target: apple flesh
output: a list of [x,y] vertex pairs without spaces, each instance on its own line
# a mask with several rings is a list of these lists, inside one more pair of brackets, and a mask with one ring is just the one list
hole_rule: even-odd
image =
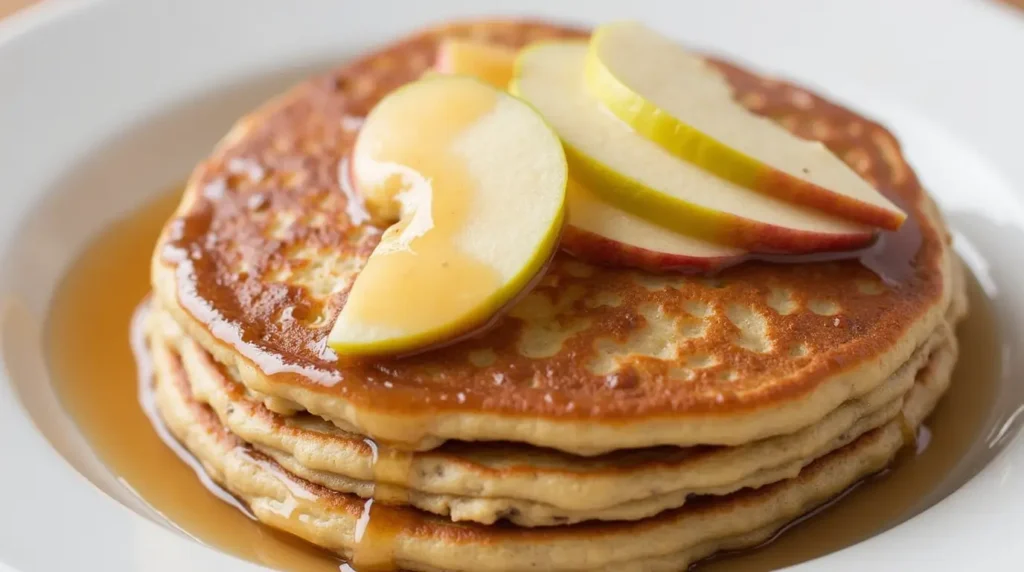
[[365,356],[415,353],[454,341],[487,325],[534,282],[555,251],[563,224],[567,167],[560,141],[543,119],[525,103],[476,79],[462,76],[438,76],[409,84],[384,98],[369,114],[354,144],[351,163],[354,185],[376,221],[392,222],[354,281],[327,342],[339,356]]
[[[597,265],[629,267],[655,272],[678,271],[709,272],[737,262],[745,254],[742,250],[710,243],[679,234],[654,224],[611,205],[595,196],[583,186],[570,180],[567,190],[567,224],[561,239],[561,248],[576,257]],[[503,47],[459,40],[446,40],[439,49],[436,71],[476,76],[497,85],[507,85],[513,74],[516,52]]]
[[442,74],[459,75],[471,75],[502,89],[507,88],[512,76],[516,51],[503,46],[458,39],[446,39],[439,45],[434,69]]
[[584,67],[588,50],[586,42],[562,41],[537,44],[522,51],[517,58],[511,91],[531,104],[544,116],[562,139],[573,177],[609,202],[640,217],[680,233],[706,241],[760,253],[801,253],[848,250],[868,246],[875,237],[874,229],[745,188],[677,157],[633,130],[608,112],[584,87]]
[[575,256],[594,264],[631,267],[653,272],[679,271],[710,272],[739,262],[745,254],[743,250],[710,243],[674,232],[606,203],[582,185],[570,180],[567,192],[567,224],[562,239],[562,249]]
[[640,134],[671,153],[736,184],[859,223],[896,231],[907,215],[819,142],[801,139],[770,120],[750,112],[735,99],[730,85],[721,73],[699,57],[641,23],[623,22],[599,26],[592,37],[585,69],[585,84],[589,93]]

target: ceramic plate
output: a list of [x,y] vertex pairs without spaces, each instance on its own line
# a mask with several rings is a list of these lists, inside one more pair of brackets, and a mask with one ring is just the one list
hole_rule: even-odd
[[1024,357],[1018,344],[1024,324],[1024,272],[1020,252],[1024,239],[1024,165],[1021,138],[1024,127],[1024,16],[997,2],[912,0],[649,2],[458,1],[218,0],[53,0],[0,22],[0,495],[0,571],[28,572],[58,570],[238,572],[261,569],[193,541],[144,505],[98,461],[54,395],[44,355],[42,331],[51,297],[64,271],[92,235],[180,179],[241,114],[298,79],[418,27],[446,19],[486,14],[531,15],[585,24],[625,17],[644,20],[696,47],[724,54],[758,69],[794,79],[890,126],[957,233],[957,246],[985,290],[997,315],[999,388],[982,437],[973,444],[929,509],[873,538],[796,568],[804,570],[899,570],[1021,569],[1024,565],[1020,523],[1024,520],[1024,449],[1015,407],[1024,400]]

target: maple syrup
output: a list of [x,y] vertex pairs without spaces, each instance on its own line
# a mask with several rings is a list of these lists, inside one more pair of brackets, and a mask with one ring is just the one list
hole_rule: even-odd
[[366,437],[363,442],[371,449],[371,458],[374,488],[373,496],[376,500],[392,504],[408,504],[409,498],[408,486],[412,467],[413,455],[409,452]]
[[406,520],[396,511],[391,509],[388,505],[405,505],[409,503],[409,488],[413,457],[413,453],[367,438],[363,441],[371,450],[373,485],[372,498],[366,500],[356,526],[355,537],[356,546],[351,564],[345,566],[353,572],[390,572],[397,569],[395,565],[395,545],[398,536],[406,526]]
[[[465,252],[459,245],[460,235],[470,223],[473,205],[479,203],[479,191],[466,160],[457,154],[456,139],[496,107],[500,96],[497,91],[472,82],[432,82],[417,85],[415,97],[395,93],[379,105],[360,133],[353,155],[353,167],[364,187],[359,190],[371,215],[383,225],[392,224],[354,283],[338,321],[388,331],[415,332],[422,337],[442,327],[450,329],[452,316],[471,316],[501,287],[501,276],[497,268]],[[451,284],[458,284],[458,295],[453,295]]]
[[[384,503],[405,501],[406,487],[383,486],[365,506],[355,561],[351,566],[308,544],[258,524],[230,495],[205,478],[188,453],[146,416],[148,393],[138,393],[136,367],[127,336],[134,309],[149,291],[149,262],[157,235],[180,198],[177,192],[164,196],[131,217],[112,226],[88,247],[64,280],[54,299],[47,330],[49,363],[63,403],[97,453],[123,483],[177,527],[199,541],[251,561],[282,570],[305,572],[356,570],[361,572],[393,569],[393,542],[403,526]],[[769,571],[824,555],[878,533],[926,508],[971,476],[959,465],[965,454],[981,441],[989,425],[1000,361],[991,307],[973,277],[968,281],[972,312],[960,328],[961,352],[951,388],[917,437],[918,453],[905,455],[895,467],[852,488],[843,499],[788,527],[786,532],[758,549],[699,563],[698,570]],[[387,483],[409,482],[409,455],[370,441],[377,453],[373,477]]]

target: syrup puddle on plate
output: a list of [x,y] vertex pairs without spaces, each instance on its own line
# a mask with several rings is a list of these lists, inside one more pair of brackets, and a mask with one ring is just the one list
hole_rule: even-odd
[[[374,476],[393,485],[379,488],[377,502],[367,502],[357,562],[353,568],[324,551],[258,524],[226,493],[208,481],[197,478],[191,457],[168,437],[162,438],[140,405],[136,366],[129,343],[129,325],[136,307],[149,291],[149,262],[158,233],[176,205],[180,195],[177,190],[160,198],[129,218],[111,226],[86,249],[64,279],[55,296],[47,329],[47,352],[58,395],[98,455],[125,484],[177,528],[205,544],[259,564],[294,572],[389,569],[393,541],[400,528],[390,521],[385,502],[403,501],[409,476],[408,457],[375,443]],[[927,422],[927,442],[917,454],[904,454],[898,464],[883,474],[866,480],[845,493],[842,499],[787,527],[784,533],[760,548],[699,563],[697,570],[766,571],[816,558],[868,538],[913,515],[961,483],[949,483],[948,478],[971,447],[982,442],[998,379],[999,351],[990,304],[974,278],[969,278],[971,313],[958,331],[962,349],[951,388]]]

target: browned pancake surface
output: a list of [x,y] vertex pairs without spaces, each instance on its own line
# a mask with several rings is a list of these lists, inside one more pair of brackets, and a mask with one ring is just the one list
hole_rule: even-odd
[[717,62],[747,107],[777,120],[802,137],[820,140],[912,215],[903,232],[885,237],[876,258],[895,282],[888,285],[858,260],[794,265],[747,263],[710,278],[654,275],[586,265],[560,253],[537,289],[485,334],[446,348],[403,359],[379,359],[357,364],[340,364],[326,347],[326,338],[356,273],[379,240],[380,230],[351,220],[355,208],[339,190],[339,166],[354,141],[354,119],[364,116],[383,95],[429,68],[441,37],[471,37],[514,47],[541,38],[581,35],[578,31],[537,23],[491,23],[454,24],[422,33],[304,84],[248,118],[193,175],[185,204],[169,225],[157,260],[176,267],[178,303],[213,334],[257,365],[277,383],[301,385],[371,410],[471,412],[614,421],[645,417],[745,411],[797,400],[839,371],[878,359],[903,339],[927,312],[941,313],[946,239],[931,205],[892,136],[880,126],[798,88]]

